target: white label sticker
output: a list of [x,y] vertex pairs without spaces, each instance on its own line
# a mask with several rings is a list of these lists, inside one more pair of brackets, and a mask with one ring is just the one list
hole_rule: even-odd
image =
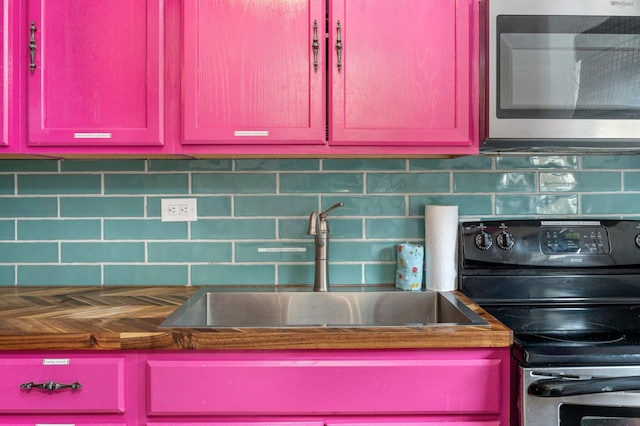
[[110,139],[112,138],[112,134],[110,133],[74,133],[74,138],[77,139]]
[[306,248],[300,247],[276,247],[272,248],[260,247],[262,248],[258,248],[258,252],[264,253],[267,252],[306,252]]
[[75,424],[44,424],[38,423],[40,424],[35,424],[35,426],[75,426]]
[[264,137],[269,136],[269,131],[263,131],[255,130],[253,131],[234,131],[234,136],[241,137],[253,137],[257,136],[260,137]]
[[45,365],[69,365],[70,363],[70,359],[43,359],[42,364]]

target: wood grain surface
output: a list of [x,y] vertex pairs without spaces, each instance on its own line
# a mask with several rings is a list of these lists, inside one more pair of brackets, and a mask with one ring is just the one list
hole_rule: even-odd
[[489,326],[428,327],[320,328],[268,329],[158,329],[157,326],[179,306],[197,291],[199,287],[157,286],[119,287],[46,287],[0,288],[0,350],[130,350],[237,349],[343,349],[508,347],[512,342],[512,332],[463,295],[456,293],[469,307],[489,322]]

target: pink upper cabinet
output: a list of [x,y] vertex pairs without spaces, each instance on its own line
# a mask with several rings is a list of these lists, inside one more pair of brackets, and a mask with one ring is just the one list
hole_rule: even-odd
[[[184,77],[183,96],[183,149],[185,153],[199,154],[352,155],[470,154],[478,152],[479,93],[478,0],[302,0],[282,1],[220,0],[216,1],[193,0],[184,3],[183,22]],[[317,62],[313,45],[317,26]],[[329,13],[325,21],[325,6]]]
[[332,121],[330,132],[331,143],[343,145],[362,144],[447,146],[468,149],[477,142],[477,118],[473,106],[477,101],[475,82],[478,63],[471,60],[474,49],[472,11],[473,1],[435,0],[332,0],[330,11],[330,42],[331,113]]
[[137,146],[152,152],[164,144],[163,128],[164,10],[162,0],[58,0],[54,2],[42,0],[29,0],[26,12],[25,33],[33,45],[26,49],[25,73],[27,82],[28,109],[26,145],[30,153],[39,152],[34,147],[57,147],[48,151],[64,151],[63,147],[73,147],[73,152],[80,153],[100,152],[99,147],[118,147],[117,152],[127,152]]
[[222,0],[216,1],[190,0],[183,3],[183,52],[184,56],[183,79],[183,128],[185,144],[280,144],[284,143],[309,144],[324,144],[325,125],[324,102],[325,57],[324,50],[324,3],[320,0],[265,0],[261,1],[237,0]]

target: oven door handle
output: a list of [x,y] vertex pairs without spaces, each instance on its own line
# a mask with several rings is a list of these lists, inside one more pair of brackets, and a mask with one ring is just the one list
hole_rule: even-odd
[[628,377],[608,377],[604,378],[572,379],[560,378],[544,379],[534,382],[529,386],[528,391],[529,395],[544,397],[559,397],[577,395],[611,392],[636,390],[640,390],[640,376],[630,376]]

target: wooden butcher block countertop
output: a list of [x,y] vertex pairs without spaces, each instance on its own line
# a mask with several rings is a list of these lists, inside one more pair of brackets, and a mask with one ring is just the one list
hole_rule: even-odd
[[199,287],[149,287],[132,286],[128,287],[46,287],[0,288],[0,350],[106,350],[265,349],[370,349],[508,347],[512,342],[512,332],[460,293],[456,293],[470,308],[489,322],[490,326],[387,327],[365,328],[325,328],[259,329],[241,328],[208,330],[188,329],[158,329],[157,326],[179,306],[197,291]]

